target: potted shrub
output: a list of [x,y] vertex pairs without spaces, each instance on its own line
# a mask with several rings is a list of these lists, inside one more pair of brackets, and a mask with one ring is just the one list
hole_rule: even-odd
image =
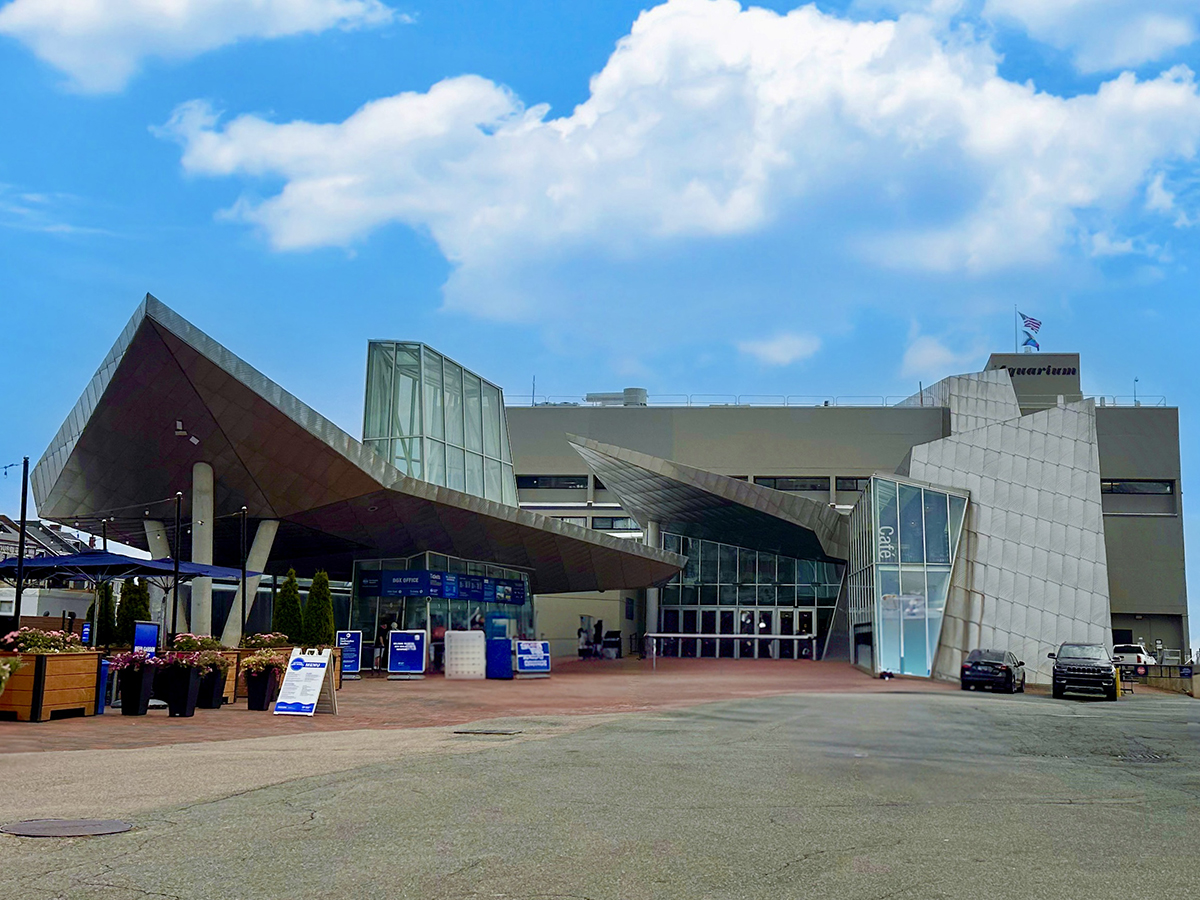
[[223,704],[226,680],[231,663],[218,649],[205,649],[198,652],[198,660],[201,673],[197,706],[204,709],[218,709]]
[[286,633],[279,632],[251,634],[244,636],[241,642],[242,649],[257,650],[291,646],[292,642]]
[[194,715],[199,696],[201,678],[204,672],[201,661],[201,653],[172,650],[165,654],[158,663],[159,694],[166,700],[170,717],[190,717]]
[[242,664],[246,682],[249,710],[267,710],[274,698],[280,682],[281,674],[287,665],[287,659],[283,654],[267,649],[263,649],[246,658]]
[[[94,715],[100,665],[100,654],[84,646],[77,634],[23,627],[0,637],[0,657],[9,671],[4,692],[0,696],[0,718],[14,718],[20,721],[42,721],[68,715]],[[20,663],[20,671],[16,672],[15,662]]]
[[0,658],[0,694],[2,694],[10,677],[19,669],[23,666],[22,660],[18,657],[8,657],[6,658]]
[[146,715],[154,683],[154,676],[158,661],[155,657],[150,656],[144,651],[134,651],[117,654],[110,662],[110,670],[117,673],[121,699],[121,715]]

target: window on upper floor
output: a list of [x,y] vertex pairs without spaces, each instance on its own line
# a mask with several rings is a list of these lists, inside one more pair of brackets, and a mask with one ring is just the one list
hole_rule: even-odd
[[758,485],[781,491],[798,492],[828,492],[830,484],[829,476],[755,476],[754,483]]
[[865,490],[867,485],[870,481],[869,477],[847,476],[836,476],[836,490],[849,492],[854,491],[861,492]]
[[517,489],[526,490],[586,490],[588,485],[588,475],[517,475],[516,480]]
[[1171,495],[1175,493],[1175,481],[1168,480],[1127,479],[1123,480],[1109,479],[1101,479],[1101,492],[1105,494],[1138,494]]
[[634,531],[641,529],[633,518],[627,517],[593,516],[591,519],[591,527],[596,530],[615,531]]

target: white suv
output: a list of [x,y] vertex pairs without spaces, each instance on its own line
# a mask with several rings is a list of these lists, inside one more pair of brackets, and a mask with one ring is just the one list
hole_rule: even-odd
[[1123,666],[1144,665],[1157,665],[1156,660],[1146,649],[1142,644],[1116,644],[1113,653],[1119,665]]

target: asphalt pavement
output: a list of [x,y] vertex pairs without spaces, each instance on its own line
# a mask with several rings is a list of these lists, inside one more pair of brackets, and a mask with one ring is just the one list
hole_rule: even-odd
[[[1200,815],[1200,702],[1147,691],[1115,703],[970,693],[918,691],[886,694],[804,694],[712,703],[684,709],[597,716],[511,718],[426,729],[359,731],[121,750],[7,754],[0,810],[7,822],[27,811],[64,816],[72,808],[134,821],[127,834],[75,839],[0,838],[0,894],[24,898],[299,898],[307,895],[364,898],[873,898],[1111,898],[1196,896]],[[154,790],[135,790],[140,778],[152,780]],[[71,774],[55,782],[55,767]]]

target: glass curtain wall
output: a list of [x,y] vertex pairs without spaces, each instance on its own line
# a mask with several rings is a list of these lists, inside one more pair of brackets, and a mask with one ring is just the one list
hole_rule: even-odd
[[967,507],[967,497],[893,479],[873,478],[851,514],[850,620],[853,660],[863,666],[870,660],[874,670],[929,677],[936,654],[953,565]]
[[[370,668],[372,657],[366,648],[373,646],[380,627],[389,629],[393,623],[403,630],[432,630],[440,626],[450,630],[467,630],[485,619],[488,613],[501,611],[515,620],[518,638],[533,639],[536,634],[534,598],[529,588],[528,574],[522,571],[425,551],[412,557],[356,561],[354,565],[353,593],[347,615],[337,618],[338,625],[362,632],[364,645],[363,667]],[[359,573],[380,570],[424,570],[474,576],[520,580],[525,583],[527,601],[521,605],[425,597],[383,597],[361,594]]]
[[844,566],[839,563],[807,560],[664,532],[662,539],[663,548],[687,556],[686,566],[662,589],[660,597],[660,633],[698,636],[662,640],[660,652],[668,656],[750,658],[815,658],[823,645],[837,599]]
[[516,489],[501,389],[423,344],[372,340],[369,344],[363,434],[365,444],[409,476],[499,502],[516,505]]

